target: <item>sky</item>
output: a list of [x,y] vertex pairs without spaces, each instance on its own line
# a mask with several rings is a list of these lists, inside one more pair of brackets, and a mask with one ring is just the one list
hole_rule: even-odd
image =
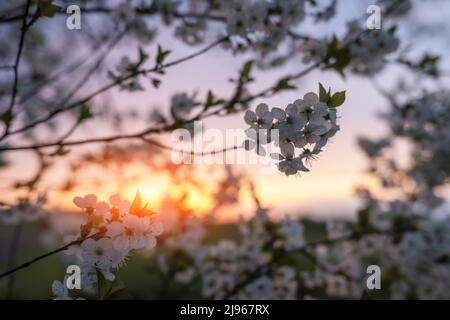
[[[251,110],[259,103],[264,102],[271,106],[283,107],[310,91],[318,92],[318,82],[331,87],[333,91],[347,90],[347,100],[338,113],[341,130],[326,147],[320,158],[313,162],[310,173],[287,177],[280,173],[273,175],[262,175],[258,167],[249,164],[236,167],[252,177],[255,182],[257,192],[263,205],[273,208],[276,215],[290,214],[317,217],[352,215],[358,206],[358,201],[354,193],[355,187],[362,184],[377,189],[376,183],[363,173],[368,163],[363,154],[358,148],[356,141],[358,136],[380,137],[386,132],[386,127],[377,115],[389,106],[373,85],[374,82],[387,89],[407,73],[400,67],[388,67],[380,74],[370,79],[353,75],[344,79],[332,71],[314,71],[295,83],[299,90],[289,91],[268,99],[257,100],[252,103]],[[248,56],[234,57],[227,51],[216,48],[202,56],[171,68],[164,77],[160,88],[156,90],[147,85],[145,92],[130,94],[115,92],[108,96],[108,101],[113,101],[115,106],[121,110],[132,108],[140,111],[158,107],[166,109],[172,94],[179,92],[198,92],[202,98],[210,87],[217,96],[229,96],[232,86],[227,79],[235,75]],[[426,50],[436,53],[446,52],[448,36],[448,27],[443,12],[450,12],[450,2],[439,1],[435,8],[428,7],[413,11],[401,31],[411,42],[415,51],[420,52]],[[364,15],[367,5],[365,1],[342,1],[334,22],[329,26],[321,24],[317,26],[301,27],[302,32],[314,35],[318,33],[325,34],[331,31],[342,34],[347,19]],[[300,59],[291,61],[277,71],[258,71],[254,74],[257,81],[249,87],[255,92],[272,84],[282,75],[304,69]],[[15,177],[32,172],[33,165],[28,154],[23,153],[14,157],[13,166],[0,172],[0,192],[8,190],[4,187]],[[159,31],[158,41],[164,48],[173,50],[172,58],[181,57],[198,49],[185,46],[171,36],[171,30],[163,28]],[[242,114],[208,120],[205,124],[208,128],[216,128],[223,131],[232,128],[246,128]],[[72,137],[74,139],[93,136],[105,136],[110,128],[93,121],[86,124],[81,131]],[[442,33],[415,39],[411,37],[416,31],[422,21],[429,22],[432,18],[435,26],[440,26]],[[159,180],[148,175],[149,190],[161,184]],[[125,47],[111,57],[118,58],[123,52],[135,57],[135,52]],[[50,186],[58,179],[58,175],[52,175],[47,182]],[[441,66],[450,70],[448,59],[443,59]],[[84,90],[89,91],[97,87],[99,83],[92,83]],[[134,124],[129,123],[129,133],[139,129]],[[399,157],[406,155],[406,150],[398,149]],[[151,52],[156,52],[153,43],[147,50]],[[82,149],[97,148],[97,145]],[[72,195],[65,195],[70,199]]]

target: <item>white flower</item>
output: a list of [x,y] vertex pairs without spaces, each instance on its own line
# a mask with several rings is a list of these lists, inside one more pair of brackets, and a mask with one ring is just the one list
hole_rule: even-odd
[[[82,250],[80,245],[71,245],[63,252],[68,255],[73,255],[80,259],[82,258]],[[68,236],[64,236],[64,242],[68,244],[79,239],[79,236],[73,235],[66,235]]]
[[124,2],[114,7],[113,12],[114,19],[118,21],[128,21],[134,14],[133,10],[127,2]]
[[[399,42],[395,35],[385,30],[372,30],[369,32],[362,33],[363,30],[356,20],[348,23],[348,28],[347,35],[343,40],[351,43],[349,47],[351,56],[350,65],[353,72],[368,75],[374,74],[382,70],[385,64],[385,56],[396,51],[399,45]],[[356,36],[358,37],[358,41],[354,41]]]
[[[244,117],[245,121],[252,127],[246,130],[246,134],[250,139],[244,141],[243,145],[244,149],[249,150],[255,149],[258,154],[262,156],[266,156],[266,151],[263,145],[273,142],[280,149],[280,153],[272,153],[271,155],[274,159],[279,160],[278,169],[288,175],[295,174],[300,171],[309,171],[305,166],[303,160],[308,163],[318,155],[331,137],[340,129],[336,122],[336,109],[330,110],[326,103],[321,102],[317,94],[311,92],[304,94],[303,99],[298,99],[286,106],[285,110],[275,107],[270,110],[266,104],[261,104],[256,108],[256,112],[247,111]],[[303,148],[310,143],[312,151],[304,150],[297,158],[295,155],[295,148]]]
[[325,126],[321,125],[314,125],[308,124],[303,131],[303,137],[306,142],[310,144],[316,143],[320,141],[321,136],[326,133],[327,133],[328,130]]
[[163,232],[163,224],[160,222],[152,222],[154,223],[149,222],[149,226],[145,232],[144,233],[145,243],[144,247],[148,250],[153,249],[156,245],[157,241],[155,237],[161,235]]
[[97,202],[97,197],[93,194],[89,194],[84,197],[75,197],[73,200],[74,204],[78,207],[85,210],[88,214],[101,215],[103,215],[109,211],[109,207],[107,203],[105,202]]
[[297,299],[297,293],[298,283],[294,269],[288,266],[280,266],[276,271],[276,273],[273,278],[274,295],[273,299],[288,300]]
[[[73,299],[69,296],[68,289],[62,282],[58,280],[54,280],[52,284],[52,292],[55,300],[71,300]],[[64,281],[65,282],[66,278]]]
[[294,158],[292,154],[289,150],[288,153],[284,155],[280,154],[272,153],[271,156],[273,159],[281,161],[277,164],[279,170],[287,175],[293,175],[299,172],[300,171],[308,172],[310,170],[305,167],[303,163],[302,158],[296,157]]
[[[137,75],[133,77],[132,75],[136,72],[138,67],[140,63],[133,63],[128,56],[123,56],[119,63],[116,67],[117,75],[109,69],[108,75],[111,79],[117,83],[122,90],[127,90],[131,92],[143,90],[143,88],[139,82]],[[127,78],[127,80],[123,79]]]
[[301,247],[305,244],[304,235],[304,229],[302,224],[298,221],[294,221],[289,217],[285,217],[281,222],[280,227],[280,231],[284,238],[285,242],[284,244],[285,250],[290,251],[297,249]]
[[123,217],[121,221],[114,221],[109,224],[107,228],[108,228],[107,235],[113,239],[113,245],[115,249],[121,251],[125,251],[133,249],[142,249],[145,245],[145,240],[144,233],[146,229],[148,221],[144,219],[132,214],[128,214]]
[[308,39],[300,46],[299,50],[303,53],[303,57],[302,59],[303,63],[317,62],[321,61],[324,57],[326,53],[326,45],[327,47],[326,41],[322,40],[312,39]]
[[279,130],[280,138],[287,138],[291,140],[295,139],[296,132],[303,128],[306,123],[307,118],[299,112],[298,106],[295,102],[294,104],[289,104],[286,108],[284,115],[281,109],[276,108],[272,109],[273,114],[279,121],[276,126]]
[[329,113],[329,107],[324,103],[320,102],[319,98],[316,93],[311,92],[304,95],[303,100],[300,99],[293,103],[297,104],[299,112],[305,116],[308,120],[310,124],[323,125],[325,121],[324,117]]
[[269,297],[273,297],[273,284],[271,279],[267,276],[262,276],[257,279],[250,284],[245,287],[245,298],[257,300],[267,299]]
[[116,194],[112,195],[109,199],[109,201],[111,205],[110,214],[112,219],[115,220],[127,213],[131,206],[131,203],[127,200],[122,200],[120,196],[121,195]]
[[256,2],[252,4],[252,5],[248,10],[248,14],[249,26],[254,30],[260,31],[264,31],[266,28],[267,19],[268,11],[268,4],[265,2]]
[[189,97],[186,93],[180,93],[172,96],[171,101],[171,111],[173,115],[177,118],[182,118],[188,115],[192,110],[195,105],[195,102],[193,97]]
[[101,269],[108,269],[113,266],[116,258],[116,253],[113,247],[112,240],[108,238],[103,238],[99,240],[95,240],[90,238],[82,242],[81,246],[82,250],[82,256],[85,261],[90,263]]
[[283,25],[288,26],[299,23],[303,19],[305,15],[304,0],[279,0],[275,2],[281,10],[280,21]]
[[270,139],[270,135],[269,137],[266,130],[262,129],[256,130],[252,128],[250,128],[245,131],[246,134],[250,139],[244,141],[243,146],[247,151],[254,150],[255,150],[257,154],[261,156],[265,156],[266,154],[265,147],[264,149],[263,145],[268,143]]
[[274,118],[273,114],[269,111],[267,104],[262,103],[257,106],[256,111],[256,112],[250,111],[252,110],[247,110],[244,117],[245,122],[253,128],[256,129],[270,129]]
[[248,24],[248,17],[245,13],[241,12],[238,12],[229,18],[227,22],[227,31],[229,35],[233,35],[246,36],[247,32]]

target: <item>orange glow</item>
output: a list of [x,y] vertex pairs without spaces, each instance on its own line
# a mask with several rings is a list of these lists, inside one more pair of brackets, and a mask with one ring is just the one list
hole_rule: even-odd
[[140,193],[143,203],[152,211],[159,212],[164,203],[168,201],[178,204],[182,208],[189,210],[200,216],[210,211],[214,208],[215,202],[211,186],[203,186],[195,185],[190,182],[175,183],[169,173],[165,171],[156,172],[147,170],[145,175],[140,174],[138,178],[130,179],[126,179],[126,183],[121,184],[120,189],[106,183],[94,187],[91,185],[87,185],[80,186],[69,192],[57,192],[53,193],[50,202],[53,206],[63,210],[77,210],[72,201],[74,196],[83,196],[89,193],[93,193],[97,195],[98,201],[108,201],[110,196],[114,194],[118,194],[124,199],[131,201],[135,198],[136,192]]

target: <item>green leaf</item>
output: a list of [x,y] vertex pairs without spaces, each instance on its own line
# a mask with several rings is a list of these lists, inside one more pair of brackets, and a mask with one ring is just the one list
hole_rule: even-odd
[[123,297],[124,291],[127,289],[125,285],[120,281],[115,281],[111,287],[111,288],[108,293],[107,298],[110,299],[119,298]]
[[151,79],[152,83],[152,84],[155,88],[159,88],[160,84],[161,84],[161,80],[155,78]]
[[79,116],[79,120],[82,121],[86,119],[92,118],[94,116],[91,111],[90,108],[90,107],[87,103],[83,103],[80,105]]
[[163,50],[161,46],[158,43],[157,55],[156,59],[156,63],[158,66],[162,64],[166,58],[171,52],[170,50]]
[[97,276],[98,296],[98,300],[116,299],[123,298],[131,298],[130,294],[127,292],[126,287],[117,277],[114,281],[108,281],[104,276],[102,272],[98,269],[96,269]]
[[9,127],[11,124],[14,118],[14,114],[13,113],[11,110],[9,110],[5,112],[0,116],[0,120],[4,123],[6,127]]
[[70,149],[66,148],[63,146],[59,146],[56,152],[53,153],[52,156],[63,156],[67,155],[70,151]]
[[390,35],[396,34],[395,33],[397,29],[397,26],[395,25],[391,26],[387,31]]
[[348,46],[341,47],[339,41],[335,35],[332,39],[327,45],[326,55],[325,58],[326,68],[334,69],[343,77],[345,77],[344,70],[347,67],[351,60],[350,54]]
[[281,78],[274,87],[273,90],[274,92],[278,92],[284,90],[291,90],[296,89],[296,86],[289,83],[290,78]]
[[218,105],[224,103],[224,100],[222,99],[218,99],[216,98],[211,90],[208,90],[207,99],[206,98],[205,109],[206,109],[212,106]]
[[61,12],[62,8],[63,7],[53,4],[53,0],[33,0],[33,2],[37,5],[39,9],[38,14],[39,12],[39,16],[52,17],[56,14],[56,13]]
[[50,4],[46,6],[41,10],[41,16],[49,17],[53,17],[56,13],[60,12],[61,8],[62,7],[52,4]]
[[242,68],[240,74],[240,78],[243,82],[247,82],[251,81],[251,79],[250,75],[253,65],[254,61],[252,60],[250,60],[246,62]]
[[321,83],[319,81],[319,98],[320,102],[328,103],[328,102],[330,99],[331,88],[329,88],[328,93],[325,89]]
[[139,47],[139,59],[138,66],[144,63],[149,57],[149,55],[141,48],[143,47]]
[[98,298],[98,300],[103,300],[107,299],[110,291],[111,291],[112,287],[112,282],[108,281],[107,281],[102,272],[98,269],[96,269],[97,277]]
[[328,106],[334,108],[339,106],[343,104],[346,98],[346,91],[340,91],[342,92],[337,92],[332,95],[328,103]]
[[138,190],[137,192],[134,199],[129,211],[130,214],[134,214],[138,215],[141,210],[142,203],[142,199],[140,194]]

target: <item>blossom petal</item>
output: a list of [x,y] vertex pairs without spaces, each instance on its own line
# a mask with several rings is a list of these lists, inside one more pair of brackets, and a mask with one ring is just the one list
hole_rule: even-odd
[[81,197],[76,197],[74,198],[73,199],[73,203],[78,207],[82,209],[86,208],[86,206],[85,199]]
[[93,206],[95,210],[95,214],[100,215],[101,215],[109,211],[109,204],[103,201],[97,203]]
[[155,247],[157,242],[155,237],[153,236],[147,236],[146,239],[145,249],[149,250],[154,248]]
[[270,156],[272,159],[280,161],[285,159],[283,155],[276,153],[271,153]]
[[259,117],[264,117],[266,113],[270,112],[269,111],[268,105],[264,103],[260,103],[256,108],[256,115]]
[[97,196],[94,194],[89,194],[84,197],[85,205],[88,207],[93,207],[97,201]]
[[292,117],[293,116],[297,115],[299,111],[298,110],[297,106],[294,104],[289,104],[286,108],[286,114]]
[[127,200],[122,200],[117,206],[119,210],[120,214],[124,214],[129,211],[130,207],[131,207],[131,203]]
[[245,113],[244,118],[245,122],[250,125],[254,124],[257,120],[256,114],[252,111],[251,110],[247,110]]
[[284,121],[286,119],[286,115],[285,111],[280,108],[276,107],[275,107],[273,108],[272,108],[271,112],[274,118],[280,121]]
[[114,207],[118,207],[121,201],[120,195],[116,194],[115,194],[111,196],[110,195],[109,201]]
[[310,92],[308,93],[306,93],[303,98],[305,102],[308,106],[311,106],[319,103],[320,102],[319,98],[316,93]]
[[163,224],[160,222],[156,222],[151,225],[151,231],[152,235],[157,236],[163,233]]
[[294,155],[295,151],[294,147],[292,143],[284,142],[280,142],[280,148],[282,155],[283,155],[287,158],[292,158]]
[[128,238],[124,236],[120,236],[114,240],[113,245],[114,248],[119,251],[125,251],[129,249],[130,247],[130,242]]
[[107,228],[107,232],[108,236],[113,237],[115,237],[123,233],[124,229],[124,227],[122,223],[115,221],[114,221],[110,223]]

